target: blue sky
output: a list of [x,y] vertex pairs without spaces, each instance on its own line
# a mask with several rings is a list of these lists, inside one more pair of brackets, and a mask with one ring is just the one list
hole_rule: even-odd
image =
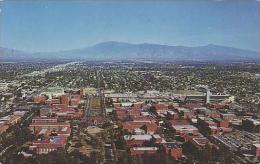
[[157,0],[103,0],[45,0],[0,0],[0,46],[18,49],[31,52],[42,51],[52,51],[72,49],[90,46],[103,41],[121,41],[133,43],[155,43],[173,45],[196,46],[211,44],[215,44],[259,51],[260,41],[260,1],[254,0],[168,0],[161,1]]

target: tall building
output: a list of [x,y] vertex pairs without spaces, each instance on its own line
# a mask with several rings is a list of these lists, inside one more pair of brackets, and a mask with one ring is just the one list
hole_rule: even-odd
[[207,104],[210,103],[210,99],[211,93],[209,89],[207,89],[206,94],[206,102]]

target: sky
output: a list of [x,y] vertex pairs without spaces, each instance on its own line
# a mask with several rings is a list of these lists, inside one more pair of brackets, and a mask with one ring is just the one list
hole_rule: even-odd
[[240,48],[249,50],[260,51],[260,0],[155,0],[53,0],[0,0],[0,47],[12,48],[29,52],[40,52],[66,50],[86,47],[91,46],[104,41],[119,41],[133,43],[152,43],[172,45],[195,46],[200,46],[210,44],[214,44]]

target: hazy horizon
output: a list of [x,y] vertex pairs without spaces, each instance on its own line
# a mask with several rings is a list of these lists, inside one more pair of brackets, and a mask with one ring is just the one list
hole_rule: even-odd
[[201,47],[210,46],[210,45],[223,47],[239,49],[242,50],[251,51],[255,52],[260,53],[260,50],[255,50],[245,49],[237,47],[233,47],[222,45],[221,45],[210,43],[202,45],[195,46],[177,45],[164,44],[154,43],[143,42],[139,43],[133,43],[121,41],[108,40],[110,41],[105,41],[97,43],[93,45],[88,45],[81,47],[69,49],[58,50],[48,51],[26,51],[18,49],[17,49],[10,47],[1,47],[0,45],[0,48],[4,48],[12,50],[21,51],[25,52],[26,53],[30,53],[34,54],[41,53],[45,53],[62,52],[66,52],[68,51],[79,50],[94,47],[100,45],[100,44],[109,43],[109,42],[117,44],[117,43],[121,44],[120,43],[132,45],[142,45],[146,44],[153,45],[167,46],[178,47],[187,47],[192,48]]
[[194,47],[212,44],[250,50],[260,52],[260,31],[259,33],[260,17],[259,9],[260,3],[256,0],[221,1],[213,0],[207,0],[193,1],[189,0],[181,1],[158,1],[154,0],[138,1],[127,1],[121,2],[117,0],[108,1],[83,1],[79,0],[73,1],[38,1],[24,0],[18,1],[0,0],[0,46],[30,52],[47,52],[76,49],[92,46],[101,42],[112,41],[124,42],[136,44],[143,43],[161,44],[165,45]]

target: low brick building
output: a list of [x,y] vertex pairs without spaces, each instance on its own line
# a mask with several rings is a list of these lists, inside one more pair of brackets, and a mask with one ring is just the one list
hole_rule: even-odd
[[254,144],[253,146],[253,150],[256,158],[259,158],[260,156],[260,144]]
[[134,147],[129,149],[131,150],[129,151],[130,155],[142,155],[146,153],[148,155],[152,155],[156,154],[156,153],[158,149],[157,147]]
[[50,152],[55,151],[60,148],[64,148],[66,144],[67,140],[67,137],[59,136],[54,136],[52,137],[43,139],[45,140],[38,141],[34,141],[30,147],[28,148],[33,151],[34,151],[38,154],[46,154]]
[[162,138],[158,135],[150,135],[146,134],[144,135],[126,135],[124,136],[124,140],[125,140],[128,146],[143,146],[145,142],[148,142],[152,140],[152,138],[155,143],[160,143],[162,142]]
[[198,129],[194,126],[192,125],[176,125],[172,126],[176,134],[180,134],[180,135],[184,134],[188,134],[195,135],[199,133]]
[[46,99],[46,97],[41,95],[37,95],[39,96],[34,96],[33,98],[33,102],[36,103],[45,103]]
[[135,130],[133,129],[139,128],[143,129],[147,132],[146,133],[150,134],[154,134],[158,128],[157,124],[153,122],[145,122],[137,121],[139,122],[133,121],[126,121],[128,122],[124,122],[123,125],[123,129],[127,130],[128,132],[132,132]]
[[172,157],[176,160],[180,160],[178,159],[182,158],[182,150],[181,146],[176,144],[177,143],[165,143],[164,145],[163,143],[163,148],[166,154],[170,155]]

